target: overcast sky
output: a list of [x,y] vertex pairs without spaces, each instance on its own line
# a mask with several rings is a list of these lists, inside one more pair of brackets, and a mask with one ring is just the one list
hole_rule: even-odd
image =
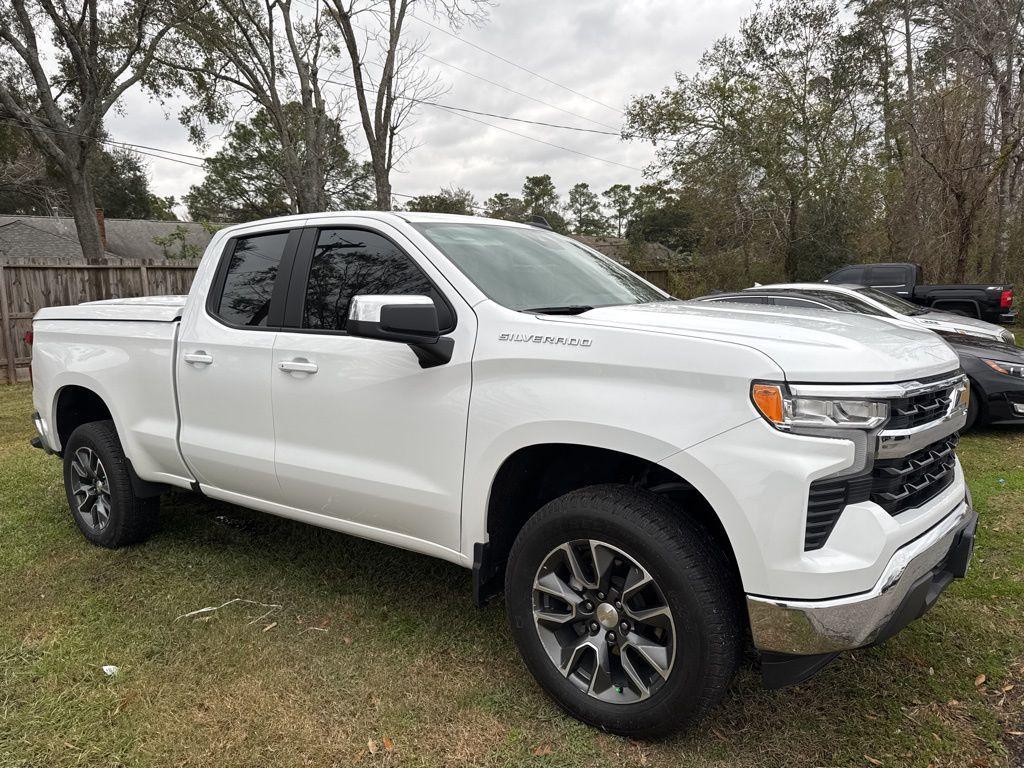
[[[491,10],[487,23],[463,29],[456,40],[412,19],[407,31],[425,39],[430,56],[581,116],[574,116],[516,95],[434,61],[423,61],[448,87],[443,103],[523,118],[608,130],[622,126],[622,109],[632,95],[657,91],[671,82],[675,71],[692,72],[702,52],[718,37],[736,32],[740,19],[753,9],[753,0],[588,0],[581,2],[542,0],[507,0]],[[492,124],[617,163],[602,162],[548,146],[432,108],[421,107],[407,133],[418,145],[391,178],[395,193],[429,194],[448,184],[470,189],[480,204],[495,191],[518,195],[524,176],[549,172],[563,197],[572,184],[585,180],[598,192],[617,182],[637,184],[643,179],[641,170],[654,156],[649,144],[623,142],[615,137],[531,126],[483,118]],[[112,138],[194,154],[203,153],[190,144],[171,107],[169,113],[137,92],[125,99],[123,114],[108,116],[107,127]],[[153,190],[161,195],[181,196],[202,179],[202,169],[148,157]],[[608,109],[533,76],[463,43],[467,40],[614,108]]]

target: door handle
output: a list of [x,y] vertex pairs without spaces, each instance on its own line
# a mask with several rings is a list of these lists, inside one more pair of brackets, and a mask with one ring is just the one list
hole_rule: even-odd
[[183,358],[186,363],[203,366],[213,364],[213,357],[203,351],[199,351],[195,353],[188,353],[184,354]]
[[317,364],[306,360],[294,360],[290,361],[278,362],[278,369],[285,373],[297,372],[311,374],[317,373],[318,369]]

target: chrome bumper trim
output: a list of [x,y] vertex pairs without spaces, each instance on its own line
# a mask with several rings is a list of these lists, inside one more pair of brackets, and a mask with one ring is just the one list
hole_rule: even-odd
[[748,613],[755,646],[761,651],[797,655],[823,654],[858,648],[871,644],[880,638],[918,580],[935,570],[949,554],[959,534],[975,516],[968,496],[941,522],[894,554],[871,591],[852,596],[828,600],[794,600],[747,596]]

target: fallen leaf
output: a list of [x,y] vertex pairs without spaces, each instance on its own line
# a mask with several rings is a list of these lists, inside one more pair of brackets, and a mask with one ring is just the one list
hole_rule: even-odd
[[352,639],[350,637],[345,636],[341,639],[345,645],[349,645],[352,643]]
[[976,677],[974,684],[977,688],[984,684],[987,679],[985,674],[981,674]]
[[370,754],[376,754],[379,749],[378,745],[376,741],[370,738],[367,743],[367,748]]
[[536,747],[531,751],[532,755],[537,756],[544,756],[553,754],[553,750],[550,744],[543,744]]
[[264,627],[262,631],[265,632],[269,631],[277,626],[277,622],[272,622],[272,623]]
[[1005,732],[1010,736],[1019,737],[1024,737],[1024,731],[1018,731],[1010,730]]
[[384,748],[388,752],[393,752],[395,748],[395,744],[391,738],[386,736],[382,739]]
[[363,749],[358,754],[353,760],[353,764],[359,764],[367,754],[367,750]]
[[1002,689],[1003,692],[1007,692],[1011,691],[1016,687],[1012,684],[1007,684],[1009,685],[1005,685]]
[[871,764],[875,766],[881,766],[883,765],[882,761],[876,759],[867,755],[864,755],[864,758]]

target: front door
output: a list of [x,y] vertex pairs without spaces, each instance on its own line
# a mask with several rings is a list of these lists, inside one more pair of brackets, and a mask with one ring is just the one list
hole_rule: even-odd
[[274,429],[271,397],[273,348],[281,322],[291,261],[301,229],[242,234],[227,241],[204,306],[193,305],[182,321],[177,348],[176,372],[181,422],[180,445],[185,459],[202,486],[263,500],[272,500],[279,494],[274,463]]
[[[442,292],[443,277],[398,232],[379,228],[342,226],[308,230],[295,262],[284,328],[279,332],[273,351],[273,390],[277,472],[283,504],[346,522],[342,527],[354,533],[419,550],[459,548],[462,475],[470,389],[470,366],[476,318],[449,286]],[[407,344],[346,336],[345,324],[353,295],[412,294],[432,296],[442,323],[456,341],[451,362],[424,370]]]

